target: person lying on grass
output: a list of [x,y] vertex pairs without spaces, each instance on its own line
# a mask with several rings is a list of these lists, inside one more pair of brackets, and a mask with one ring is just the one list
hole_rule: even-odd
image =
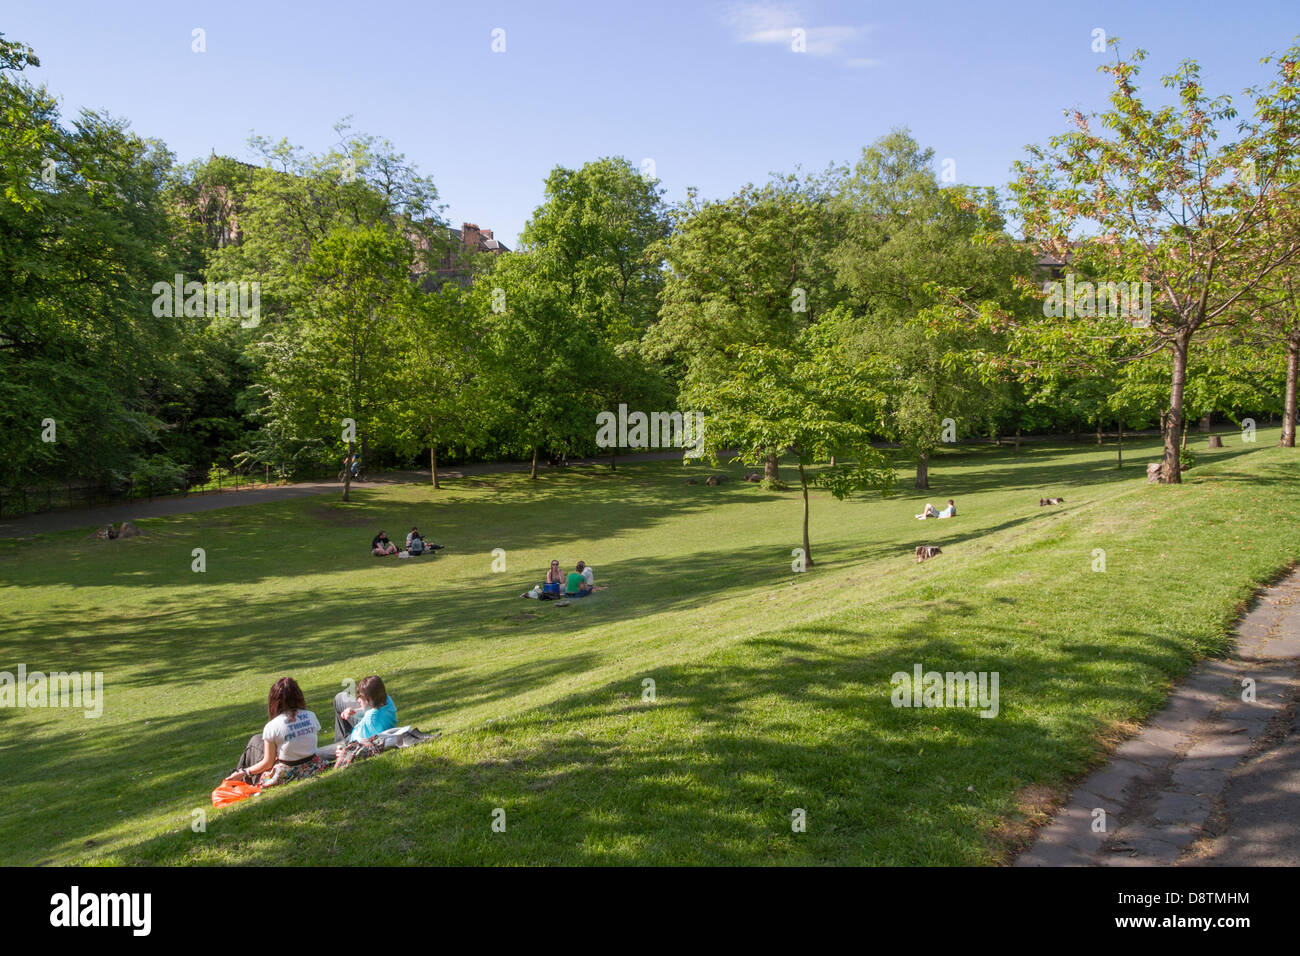
[[348,742],[364,740],[397,726],[395,700],[388,694],[381,678],[375,674],[362,679],[357,685],[355,699],[344,690],[334,697],[335,722],[334,741],[337,750]]
[[312,776],[332,766],[330,762],[316,755],[318,733],[320,725],[314,713],[306,709],[305,698],[297,682],[290,677],[281,677],[272,687],[268,696],[268,721],[260,733],[251,736],[235,771],[226,779],[242,779],[254,785],[269,787]]
[[922,520],[929,518],[950,518],[956,515],[954,499],[949,499],[947,506],[941,511],[936,510],[932,504],[928,503],[926,504],[922,514],[916,515],[915,517]]
[[397,547],[388,538],[385,531],[381,530],[372,541],[371,549],[374,556],[383,556],[394,555],[398,553]]

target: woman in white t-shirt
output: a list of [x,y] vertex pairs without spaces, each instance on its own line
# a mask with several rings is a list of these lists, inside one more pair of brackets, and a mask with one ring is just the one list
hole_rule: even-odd
[[304,696],[298,684],[291,677],[283,677],[273,685],[268,696],[268,721],[261,732],[251,737],[234,777],[246,777],[249,783],[267,787],[314,775],[331,766],[329,761],[316,755],[317,741],[320,725],[314,713],[306,709]]

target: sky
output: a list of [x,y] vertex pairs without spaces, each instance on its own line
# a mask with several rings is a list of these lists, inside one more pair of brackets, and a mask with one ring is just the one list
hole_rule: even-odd
[[182,162],[219,153],[253,162],[247,139],[254,133],[323,153],[339,141],[334,124],[348,116],[353,130],[385,138],[436,183],[450,223],[475,222],[511,247],[538,204],[550,169],[620,155],[659,178],[671,203],[695,186],[704,198],[719,198],[773,174],[854,161],[865,144],[903,125],[965,184],[1003,186],[1026,145],[1065,131],[1065,108],[1104,109],[1110,83],[1097,67],[1113,54],[1092,52],[1098,30],[1148,52],[1141,85],[1162,97],[1158,79],[1187,57],[1200,62],[1207,90],[1232,94],[1270,79],[1259,58],[1285,49],[1300,30],[1300,4],[1293,0],[1249,2],[948,2],[581,2],[225,2],[62,0],[0,1],[0,33],[34,47],[42,65],[28,75],[60,98],[66,124],[84,107],[126,118],[140,135],[162,139]]

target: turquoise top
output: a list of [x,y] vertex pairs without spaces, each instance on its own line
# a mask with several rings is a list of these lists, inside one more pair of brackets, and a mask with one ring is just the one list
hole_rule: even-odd
[[389,694],[383,707],[367,709],[360,720],[353,729],[349,738],[350,741],[360,741],[394,728],[397,726],[395,699]]

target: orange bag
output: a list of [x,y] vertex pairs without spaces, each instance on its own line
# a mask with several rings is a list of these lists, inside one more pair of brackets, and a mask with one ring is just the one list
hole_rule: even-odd
[[211,793],[211,800],[214,807],[222,807],[239,801],[255,795],[261,792],[262,788],[240,780],[226,779]]

